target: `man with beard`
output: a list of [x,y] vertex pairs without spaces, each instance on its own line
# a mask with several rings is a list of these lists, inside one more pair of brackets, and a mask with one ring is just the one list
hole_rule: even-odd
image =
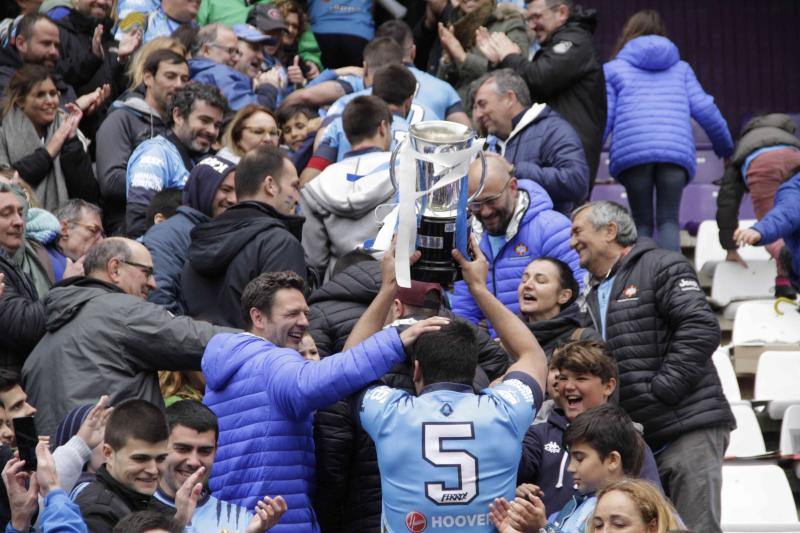
[[[487,170],[483,192],[467,205],[472,214],[472,231],[479,240],[481,250],[491,265],[486,285],[496,298],[515,313],[519,312],[517,288],[526,266],[537,257],[556,257],[571,266],[576,280],[583,280],[585,273],[579,266],[578,255],[569,247],[570,233],[570,221],[566,216],[554,210],[552,201],[543,188],[532,180],[517,180],[514,173],[514,167],[499,155],[489,153],[486,157]],[[454,313],[477,323],[485,318],[463,280],[455,284],[451,306]],[[477,160],[470,166],[468,174],[470,194],[474,194],[480,184],[481,162]]]
[[133,151],[128,164],[126,178],[127,204],[126,209],[126,235],[136,238],[142,235],[146,228],[146,209],[155,194],[164,189],[173,188],[182,190],[195,161],[208,152],[218,136],[228,104],[218,88],[200,83],[192,83],[176,91],[169,103],[166,118],[170,131],[143,142]]
[[119,98],[114,105],[114,110],[109,113],[101,125],[96,138],[97,175],[104,207],[104,225],[107,233],[114,236],[123,230],[126,199],[126,173],[129,159],[136,145],[144,139],[151,139],[167,130],[164,122],[168,99],[189,80],[189,69],[185,58],[170,49],[152,51],[144,61],[144,83],[138,87],[133,87]]

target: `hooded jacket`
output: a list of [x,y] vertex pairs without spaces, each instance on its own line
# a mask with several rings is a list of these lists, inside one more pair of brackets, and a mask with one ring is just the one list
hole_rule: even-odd
[[[519,180],[516,208],[506,231],[506,242],[495,257],[492,253],[488,236],[480,222],[473,216],[472,230],[479,239],[481,250],[490,262],[490,268],[487,279],[487,287],[503,304],[515,313],[519,313],[517,289],[525,268],[530,262],[539,257],[548,256],[560,259],[572,268],[575,278],[581,284],[586,272],[580,267],[577,253],[569,247],[571,223],[564,215],[553,210],[552,201],[540,185],[530,180]],[[485,318],[472,297],[464,281],[459,281],[455,283],[451,305],[454,313],[476,323]]]
[[100,126],[97,136],[96,165],[97,175],[103,201],[104,225],[107,235],[117,234],[124,224],[126,197],[126,175],[128,162],[136,146],[141,142],[167,132],[161,116],[145,102],[144,88],[140,87],[126,92],[113,104],[112,109]]
[[189,60],[190,76],[192,81],[209,84],[218,87],[227,100],[230,108],[235,111],[240,109],[250,104],[258,104],[270,109],[275,109],[278,91],[275,87],[269,84],[262,84],[254,92],[253,82],[248,76],[227,65],[218,63],[206,58],[198,57]]
[[543,187],[553,202],[555,210],[568,216],[574,208],[586,199],[589,189],[589,171],[580,140],[572,126],[550,107],[542,104],[535,104],[521,116],[504,144],[503,154],[506,159],[515,166],[515,176],[520,179],[531,179]]
[[265,495],[283,494],[289,509],[274,529],[275,533],[290,532],[316,532],[320,530],[310,501],[315,487],[315,468],[312,413],[351,394],[380,377],[406,357],[399,335],[393,327],[374,335],[348,351],[316,361],[305,361],[296,350],[279,347],[266,340],[251,334],[219,335],[212,339],[203,357],[202,368],[208,384],[204,401],[218,416],[220,429],[217,453],[209,484],[216,497],[250,509]]
[[782,238],[791,258],[791,268],[790,277],[795,287],[800,287],[800,219],[797,212],[797,207],[800,203],[800,167],[795,174],[778,187],[775,196],[775,205],[764,217],[752,227],[761,234],[760,245],[766,245]]
[[664,36],[646,35],[631,40],[624,46],[615,59],[604,65],[608,103],[608,116],[604,137],[613,132],[610,151],[610,174],[615,177],[628,168],[651,163],[671,163],[685,168],[690,179],[694,177],[696,162],[694,140],[690,118],[694,118],[704,129],[713,143],[715,153],[720,157],[729,157],[733,150],[733,142],[726,123],[712,97],[704,92],[689,64],[680,59],[678,48]]
[[169,311],[177,315],[186,315],[186,309],[183,301],[181,287],[181,277],[186,263],[189,247],[191,243],[191,231],[199,224],[207,222],[212,219],[205,214],[188,206],[179,206],[176,214],[163,222],[152,226],[143,237],[141,242],[148,248],[152,257],[157,287],[148,294],[148,301],[163,306]]
[[66,280],[52,289],[44,299],[47,317],[46,334],[33,351],[23,367],[23,384],[32,404],[38,407],[36,418],[37,429],[44,434],[54,434],[60,421],[75,407],[96,402],[100,395],[109,394],[111,404],[130,398],[143,399],[163,406],[156,370],[198,370],[205,345],[214,334],[228,330],[184,317],[174,317],[161,307],[125,293],[114,285],[89,277],[79,277]]
[[[741,172],[741,168],[748,156],[757,150],[766,147],[783,145],[796,147],[800,150],[800,140],[796,135],[796,125],[789,115],[775,113],[755,117],[746,124],[736,145],[730,163],[726,166],[717,200],[717,212],[716,217],[719,228],[719,237],[722,247],[727,250],[736,249],[736,244],[733,239],[733,233],[738,227],[738,214],[742,197],[747,190],[747,186]],[[790,176],[783,176],[783,180]]]
[[578,328],[582,329],[578,341],[593,341],[602,342],[602,338],[599,333],[590,327],[582,328],[582,318],[578,305],[574,303],[562,310],[555,318],[539,321],[526,321],[526,325],[534,335],[545,353],[548,362],[550,361],[554,350],[559,346],[571,341],[571,337]]
[[581,140],[589,170],[590,183],[594,183],[599,162],[607,111],[605,79],[599,56],[592,39],[597,23],[596,11],[590,10],[573,12],[566,23],[555,31],[536,53],[532,61],[527,60],[527,48],[522,48],[522,54],[510,54],[501,62],[500,67],[513,69],[525,80],[530,90],[532,101],[548,104],[572,125]]
[[266,272],[291,271],[306,279],[306,267],[303,250],[300,241],[304,218],[282,214],[267,204],[255,201],[242,201],[208,222],[196,226],[191,233],[192,242],[189,248],[188,261],[183,273],[183,292],[189,316],[206,318],[215,324],[244,328],[240,307],[241,295],[247,283],[259,275]]
[[[606,315],[606,344],[619,365],[620,405],[634,421],[643,425],[645,441],[656,450],[691,431],[717,427],[735,428],[735,421],[728,403],[723,394],[719,378],[711,358],[720,341],[719,324],[707,301],[693,268],[682,254],[658,248],[654,240],[642,237],[615,266],[608,276],[613,278]],[[585,299],[594,329],[601,331],[597,285],[596,281]]]
[[318,177],[301,190],[301,208],[306,217],[302,240],[309,267],[315,268],[320,275],[324,274],[326,279],[330,278],[338,258],[354,250],[367,240],[375,237],[381,227],[374,213],[376,207],[389,201],[396,191],[389,177],[390,152],[376,150],[366,153],[362,151],[326,168]]
[[27,275],[8,257],[4,251],[0,250],[0,273],[4,274],[5,289],[0,299],[0,352],[0,368],[19,371],[28,355],[34,348],[45,332],[45,310],[44,305],[39,299],[33,284]]
[[[560,409],[553,409],[544,423],[532,425],[528,430],[524,438],[517,483],[532,483],[540,487],[544,492],[542,500],[549,514],[563,508],[572,497],[581,495],[574,487],[572,475],[567,469],[569,462],[569,453],[563,444],[563,434],[569,424],[568,420]],[[645,444],[643,465],[639,478],[649,481],[663,492],[656,462],[651,448]],[[637,425],[637,430],[641,431],[641,427]]]

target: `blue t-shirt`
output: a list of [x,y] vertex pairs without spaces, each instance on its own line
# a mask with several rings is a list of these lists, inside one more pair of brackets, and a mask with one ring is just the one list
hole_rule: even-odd
[[438,383],[426,387],[418,397],[401,390],[380,386],[367,390],[360,403],[360,422],[376,444],[382,486],[382,526],[390,533],[439,529],[471,533],[495,531],[488,514],[488,505],[497,497],[514,498],[518,468],[524,435],[542,401],[542,392],[539,386],[527,373],[513,372],[506,376],[503,383],[475,394],[470,386],[448,383]]
[[[406,119],[409,124],[415,124],[422,121],[431,120],[440,120],[444,118],[437,115],[426,105],[415,98],[412,102],[411,108]],[[372,95],[372,88],[369,87],[364,89],[342,96],[333,103],[328,110],[327,116],[342,115],[346,106],[350,101],[359,96]]]
[[312,32],[316,34],[337,34],[352,35],[368,40],[372,40],[374,36],[374,21],[372,13],[373,5],[373,0],[309,0],[308,9]]

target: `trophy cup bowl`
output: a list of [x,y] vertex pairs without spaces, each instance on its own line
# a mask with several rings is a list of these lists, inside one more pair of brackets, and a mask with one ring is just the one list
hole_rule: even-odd
[[[486,169],[483,152],[477,152],[483,162],[480,184],[474,195],[469,196],[466,175],[466,170],[475,151],[472,147],[477,140],[475,132],[467,126],[447,121],[427,121],[412,125],[407,136],[394,150],[390,164],[390,177],[397,190],[397,174],[401,174],[401,179],[411,179],[411,173],[404,174],[395,167],[397,156],[404,143],[409,143],[413,153],[426,155],[453,153],[449,158],[450,164],[439,164],[419,158],[415,158],[415,184],[418,197],[416,201],[417,225],[416,247],[421,251],[421,257],[411,269],[412,280],[437,283],[447,287],[460,278],[460,270],[451,255],[452,248],[465,248],[468,238],[467,203],[482,192]],[[462,173],[453,179],[452,173],[457,169],[462,169]],[[465,152],[464,158],[458,159],[457,152]]]

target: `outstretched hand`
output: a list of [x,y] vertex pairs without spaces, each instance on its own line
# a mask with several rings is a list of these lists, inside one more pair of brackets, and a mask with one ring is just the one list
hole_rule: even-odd
[[96,448],[102,441],[104,437],[106,423],[113,409],[108,407],[109,399],[108,395],[103,395],[89,413],[77,432],[77,436],[79,436],[90,449]]
[[476,45],[480,52],[488,59],[491,64],[496,64],[500,62],[502,58],[499,49],[496,47],[491,39],[491,35],[487,28],[481,26],[476,31]]
[[479,243],[476,236],[470,234],[469,251],[475,259],[469,260],[464,257],[458,249],[453,249],[451,254],[461,269],[463,278],[471,291],[481,288],[485,288],[488,277],[489,264],[485,256],[480,249]]
[[39,437],[39,441],[36,447],[37,469],[35,475],[40,495],[44,498],[51,491],[60,488],[60,485],[54,458],[50,450],[49,438],[45,437]]
[[[17,452],[6,464],[2,471],[2,478],[7,491],[8,501],[10,507],[12,527],[19,531],[29,531],[32,517],[38,508],[38,484],[36,476],[23,470],[26,461],[20,460]],[[30,482],[26,489],[26,481]]]
[[490,36],[492,45],[499,53],[499,62],[506,58],[508,55],[517,54],[522,54],[522,52],[518,45],[511,40],[505,33],[499,32],[493,32]]
[[268,530],[278,523],[287,509],[287,504],[282,496],[277,496],[274,500],[266,495],[262,500],[258,501],[255,510],[255,514],[245,529],[246,533],[260,533]]
[[758,231],[752,228],[739,228],[735,230],[733,237],[738,246],[749,245],[757,245],[761,240],[762,236]]
[[449,325],[449,319],[445,317],[435,316],[415,323],[400,334],[401,341],[405,347],[410,347],[423,334],[440,330],[444,326]]
[[203,485],[200,481],[205,471],[205,467],[201,467],[186,479],[175,495],[175,505],[176,509],[175,518],[183,524],[188,524],[191,520],[203,489]]

